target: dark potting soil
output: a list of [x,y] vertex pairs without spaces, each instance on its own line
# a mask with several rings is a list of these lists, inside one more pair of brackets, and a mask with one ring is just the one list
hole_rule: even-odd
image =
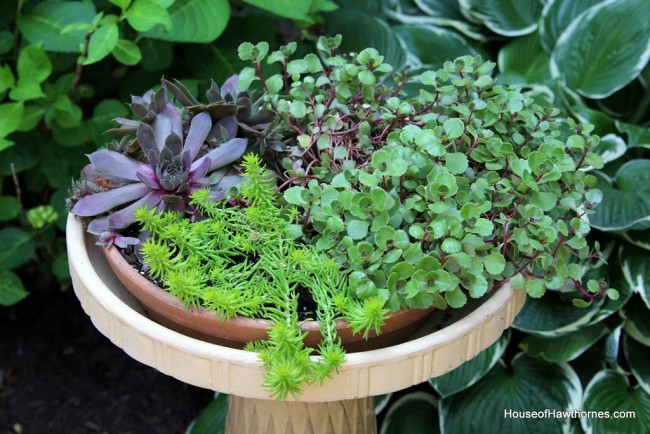
[[188,425],[213,398],[213,392],[184,384],[132,359],[97,331],[71,291],[62,292],[33,293],[19,304],[10,308],[0,307],[0,433],[50,434],[69,433],[141,433],[146,434],[184,433]]

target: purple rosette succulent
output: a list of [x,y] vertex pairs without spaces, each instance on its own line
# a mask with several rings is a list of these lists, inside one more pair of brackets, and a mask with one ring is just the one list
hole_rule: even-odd
[[[275,114],[267,110],[253,115],[251,105],[236,95],[237,82],[236,77],[228,80],[221,90],[213,83],[207,93],[210,104],[202,105],[177,81],[175,85],[163,79],[161,89],[155,93],[150,91],[142,97],[133,97],[130,107],[139,120],[116,118],[121,127],[107,131],[113,134],[128,134],[127,138],[91,153],[88,157],[91,162],[83,169],[82,179],[73,186],[73,192],[68,202],[73,214],[83,217],[96,217],[90,222],[88,231],[100,237],[99,244],[124,246],[138,243],[137,238],[122,236],[117,232],[132,225],[135,210],[140,207],[156,208],[160,211],[187,210],[190,194],[198,189],[209,188],[215,201],[223,199],[228,189],[244,180],[230,165],[241,157],[246,149],[252,132],[261,135]],[[183,105],[182,110],[173,103],[173,96]],[[237,137],[238,133],[247,137]]]

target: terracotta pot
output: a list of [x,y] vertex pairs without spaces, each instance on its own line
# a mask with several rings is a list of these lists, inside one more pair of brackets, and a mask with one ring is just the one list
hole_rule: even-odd
[[[160,324],[183,334],[205,341],[234,348],[241,349],[248,342],[267,338],[267,328],[271,325],[268,320],[234,317],[224,322],[218,314],[203,309],[185,308],[182,302],[138,273],[123,257],[117,248],[112,247],[103,249],[109,265],[119,280],[142,304],[150,317]],[[353,334],[346,321],[337,321],[337,331],[347,352],[365,351],[397,344],[406,340],[427,318],[434,309],[405,309],[392,313],[387,319],[379,335],[371,332],[368,340],[364,340],[362,333]],[[304,343],[310,347],[315,347],[322,341],[317,321],[304,321],[300,328],[308,333]]]

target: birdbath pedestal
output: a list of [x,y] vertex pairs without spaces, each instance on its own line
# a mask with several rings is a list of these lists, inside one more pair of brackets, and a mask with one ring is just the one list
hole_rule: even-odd
[[97,329],[134,359],[189,384],[229,394],[229,405],[226,432],[230,434],[292,433],[309,434],[373,434],[377,432],[373,396],[397,391],[447,373],[478,354],[499,338],[524,305],[525,292],[515,291],[508,285],[501,286],[488,297],[478,300],[471,300],[461,309],[434,312],[423,326],[404,343],[376,350],[348,354],[339,372],[322,383],[307,386],[297,400],[291,397],[284,401],[271,400],[263,385],[263,366],[255,353],[229,348],[198,340],[173,331],[151,320],[137,300],[126,290],[111,271],[101,250],[85,231],[81,222],[70,214],[67,225],[67,240],[70,270],[75,293]]

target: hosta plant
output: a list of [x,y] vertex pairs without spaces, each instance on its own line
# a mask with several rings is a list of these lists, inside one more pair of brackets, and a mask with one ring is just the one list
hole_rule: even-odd
[[[247,349],[258,352],[265,367],[265,385],[273,396],[280,398],[299,393],[303,384],[324,380],[343,363],[345,354],[336,331],[336,320],[346,319],[357,333],[379,328],[386,312],[373,296],[362,300],[351,295],[347,276],[340,272],[339,265],[325,254],[290,238],[287,229],[293,216],[276,204],[274,178],[266,176],[258,156],[248,153],[243,161],[245,181],[240,184],[237,192],[228,197],[235,206],[228,206],[228,201],[214,201],[213,193],[207,187],[191,193],[191,205],[207,218],[192,223],[181,211],[162,213],[142,207],[135,211],[135,221],[151,236],[141,245],[141,253],[150,277],[156,279],[166,290],[189,306],[200,307],[217,313],[224,320],[236,316],[269,319],[268,340],[248,343]],[[317,349],[320,359],[309,358],[312,350],[303,344],[304,335],[299,322],[308,318],[318,321],[323,338]],[[298,310],[301,298],[300,308],[309,306],[308,311]]]
[[[319,39],[320,58],[312,53],[300,60],[289,59],[295,47],[290,45],[268,55],[266,43],[240,45],[240,57],[255,64],[240,75],[242,90],[257,79],[263,87],[266,106],[279,114],[270,131],[283,139],[267,148],[266,156],[282,170],[285,201],[300,208],[292,227],[294,235],[329,255],[348,275],[355,295],[379,297],[391,311],[403,307],[459,307],[506,282],[539,298],[547,289],[582,293],[574,302],[579,306],[606,294],[615,299],[618,293],[599,280],[580,282],[585,268],[577,261],[599,260],[599,251],[587,245],[588,217],[602,198],[590,169],[602,167],[602,158],[588,151],[599,143],[598,137],[589,134],[593,127],[558,117],[557,109],[541,106],[518,89],[496,84],[491,74],[495,64],[468,55],[446,63],[442,69],[423,72],[417,82],[395,72],[372,47],[346,56],[335,54],[341,37]],[[260,65],[264,61],[281,64],[277,75],[265,76]]]
[[[121,236],[119,232],[134,223],[134,211],[140,207],[152,208],[162,211],[187,210],[190,194],[204,187],[210,187],[215,200],[223,199],[227,189],[243,180],[231,166],[245,152],[250,137],[261,135],[273,114],[266,110],[254,112],[249,100],[237,92],[237,76],[228,80],[221,90],[213,83],[207,93],[208,104],[200,104],[182,84],[162,80],[162,87],[157,92],[149,91],[142,97],[133,97],[130,107],[139,120],[117,118],[120,127],[107,132],[114,134],[124,134],[123,140],[111,142],[107,148],[97,150],[89,155],[90,164],[84,168],[81,180],[75,183],[69,203],[72,213],[84,217],[95,217],[89,225],[89,231],[99,236],[101,244],[115,243],[121,247],[138,242],[137,238]],[[182,109],[173,104],[175,99],[184,105]]]

